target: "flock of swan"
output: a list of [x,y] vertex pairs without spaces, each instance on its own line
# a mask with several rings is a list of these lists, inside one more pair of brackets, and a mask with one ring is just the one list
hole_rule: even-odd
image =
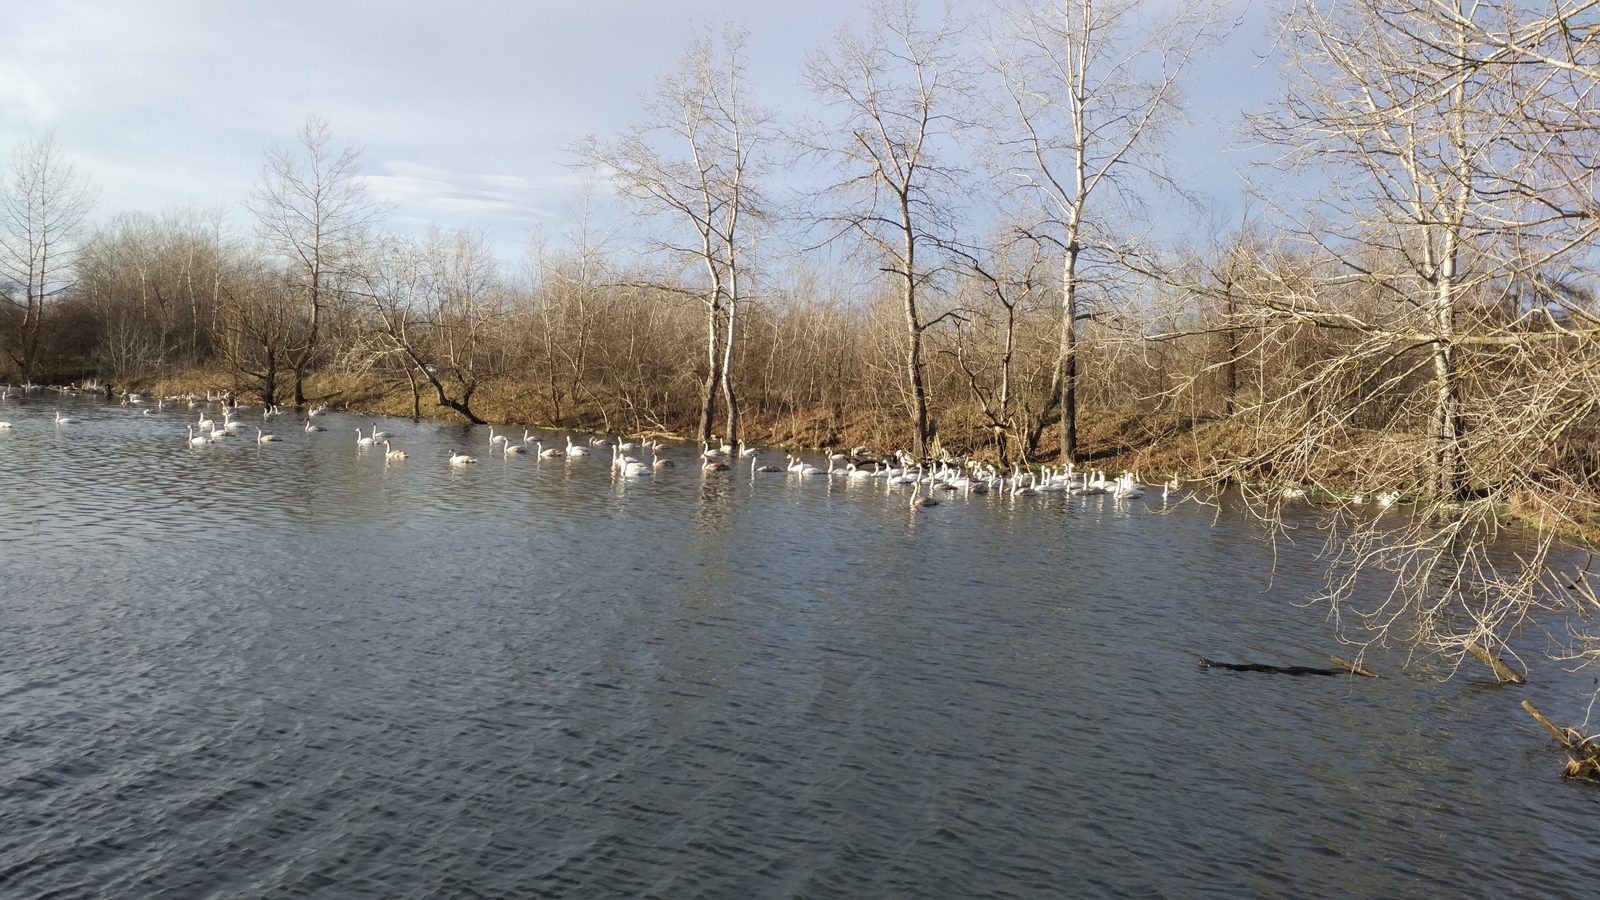
[[[1013,467],[1009,473],[972,460],[918,461],[902,450],[883,456],[865,447],[826,454],[824,467],[787,452],[782,465],[774,463],[779,451],[764,451],[741,442],[737,445],[701,443],[698,448],[655,441],[598,436],[576,440],[568,433],[562,443],[545,444],[544,438],[524,428],[520,440],[490,425],[484,454],[545,460],[561,458],[572,461],[607,458],[615,477],[633,480],[647,478],[678,466],[668,451],[695,450],[694,462],[704,473],[747,472],[753,480],[764,474],[779,474],[798,479],[840,479],[848,482],[912,488],[908,502],[913,508],[936,506],[941,494],[997,494],[1012,498],[1052,494],[1073,496],[1104,495],[1118,501],[1142,498],[1148,487],[1130,472],[1109,478],[1102,470],[1081,471],[1072,465],[1035,472]],[[235,441],[252,441],[261,446],[283,442],[278,435],[266,430],[282,413],[276,405],[261,409],[259,420],[245,421],[250,408],[228,401],[214,416],[211,409],[217,398],[184,397],[150,398],[128,393],[120,404],[144,416],[185,404],[197,417],[186,424],[188,450]],[[410,455],[393,444],[394,436],[373,422],[369,428],[355,427],[355,447],[366,452],[381,449],[386,463],[404,462]],[[327,409],[313,406],[294,427],[311,436],[329,431],[317,421]],[[449,467],[462,468],[476,464],[479,457],[450,448],[445,457]],[[78,420],[55,410],[54,425],[74,425]],[[1178,486],[1176,480],[1160,485],[1163,501]],[[0,400],[16,395],[0,390]],[[13,427],[10,422],[0,422],[0,430]]]
[[[1051,494],[1104,495],[1118,501],[1142,498],[1148,488],[1159,487],[1164,504],[1181,485],[1177,477],[1151,486],[1129,471],[1110,479],[1100,470],[1079,470],[1072,465],[1032,472],[1014,466],[1009,474],[972,460],[917,461],[903,451],[883,456],[861,446],[847,453],[827,453],[825,468],[787,453],[784,466],[762,461],[778,451],[762,451],[740,442],[739,446],[701,444],[696,462],[708,474],[746,466],[752,479],[764,473],[780,473],[802,479],[822,478],[912,487],[911,506],[937,506],[939,493],[1001,494],[1012,498]],[[635,441],[622,438],[590,437],[580,442],[566,434],[564,446],[546,443],[526,428],[518,441],[490,426],[487,453],[511,457],[583,459],[592,456],[609,456],[615,475],[625,479],[643,479],[677,464],[662,454],[673,447],[660,441]],[[265,428],[283,413],[276,405],[261,410],[261,424],[248,424],[240,417],[250,410],[227,395],[150,397],[125,392],[119,405],[145,417],[184,405],[198,417],[187,425],[187,442],[190,450],[239,438],[265,446],[283,441]],[[356,447],[372,451],[382,446],[385,462],[405,462],[410,454],[392,445],[391,435],[373,422],[369,430],[356,428]],[[0,385],[0,402],[47,390],[69,397],[106,395],[99,385],[45,387],[31,384],[22,386]],[[1403,500],[1401,493],[1390,491],[1354,497],[1356,503],[1371,502],[1383,510]],[[311,407],[296,428],[311,436],[328,430],[316,421],[327,408]],[[451,449],[445,458],[451,467],[461,468],[477,464],[477,456]],[[1308,500],[1306,490],[1291,486],[1281,490],[1283,500]],[[78,420],[56,409],[53,418],[56,426],[76,424]],[[0,433],[15,428],[11,421],[0,421]],[[220,421],[208,412],[213,405],[221,407]]]

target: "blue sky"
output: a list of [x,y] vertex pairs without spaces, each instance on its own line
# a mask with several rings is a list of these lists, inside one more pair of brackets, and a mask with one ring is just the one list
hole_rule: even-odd
[[[789,116],[806,111],[810,100],[798,83],[805,55],[859,15],[859,0],[810,0],[804,3],[741,3],[722,0],[457,0],[278,0],[269,4],[219,3],[214,0],[0,0],[0,150],[48,129],[101,193],[96,218],[187,204],[224,207],[236,229],[248,227],[241,202],[259,172],[266,145],[290,145],[307,114],[329,118],[336,140],[360,143],[373,190],[392,207],[390,222],[399,229],[433,223],[486,229],[503,257],[516,257],[532,225],[556,234],[564,227],[579,177],[567,149],[586,134],[612,135],[639,117],[639,98],[680,55],[694,26],[741,21],[750,31],[751,72],[759,101]],[[1259,2],[1227,46],[1196,73],[1194,127],[1178,135],[1176,157],[1194,187],[1215,197],[1225,216],[1238,205],[1230,124],[1241,107],[1256,106],[1273,94],[1274,71],[1257,63],[1268,47]],[[967,13],[986,8],[975,0],[954,4]]]

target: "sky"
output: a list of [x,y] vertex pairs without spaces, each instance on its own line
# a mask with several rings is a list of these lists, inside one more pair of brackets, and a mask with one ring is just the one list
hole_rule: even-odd
[[[260,173],[267,146],[290,146],[308,115],[327,118],[336,142],[359,144],[370,188],[390,209],[391,228],[418,230],[428,224],[484,230],[502,260],[519,257],[531,228],[557,234],[569,227],[584,177],[570,149],[587,134],[610,137],[641,118],[641,98],[681,55],[694,28],[734,21],[749,29],[750,76],[758,101],[788,117],[815,112],[799,78],[807,54],[861,17],[861,0],[807,0],[803,3],[710,0],[276,0],[268,4],[201,0],[0,0],[0,153],[52,130],[63,152],[99,191],[96,222],[125,211],[154,212],[177,206],[222,207],[237,230],[249,227],[242,203]],[[1192,187],[1213,198],[1223,219],[1240,206],[1232,121],[1241,107],[1259,106],[1275,90],[1261,5],[1239,2],[1244,22],[1224,47],[1195,73],[1193,125],[1177,136],[1176,158]],[[960,11],[982,11],[984,0],[957,1]]]

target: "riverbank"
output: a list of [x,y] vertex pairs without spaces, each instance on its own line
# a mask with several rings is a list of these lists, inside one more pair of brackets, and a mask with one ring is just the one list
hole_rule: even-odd
[[[1285,484],[1330,497],[1355,496],[1377,484],[1404,497],[1417,493],[1427,479],[1422,435],[1349,429],[1341,447],[1319,447],[1300,471],[1277,472],[1271,463],[1275,449],[1294,436],[1269,432],[1237,419],[1211,419],[1150,410],[1103,411],[1090,408],[1079,413],[1080,466],[1137,473],[1152,481],[1170,479],[1265,485]],[[472,411],[489,424],[692,441],[698,422],[693,417],[621,404],[611,407],[594,400],[567,407],[555,418],[541,385],[507,378],[483,384],[473,396]],[[882,453],[910,445],[910,429],[898,418],[869,411],[807,407],[774,414],[753,410],[742,415],[742,436],[752,445],[796,451],[865,446]],[[429,384],[416,391],[376,378],[326,372],[313,374],[306,382],[307,402],[365,414],[462,422],[461,414],[439,403]],[[1586,489],[1558,497],[1524,489],[1501,499],[1505,517],[1536,528],[1553,528],[1564,538],[1590,545],[1600,544],[1600,516],[1573,516],[1573,507],[1600,508],[1600,494]],[[952,455],[999,463],[997,448],[980,412],[968,404],[940,409],[937,446]],[[126,388],[165,396],[216,393],[237,388],[226,372],[192,370]],[[1026,458],[1028,466],[1058,465],[1054,429],[1041,438],[1039,452]],[[1489,495],[1488,485],[1478,485],[1477,493]]]

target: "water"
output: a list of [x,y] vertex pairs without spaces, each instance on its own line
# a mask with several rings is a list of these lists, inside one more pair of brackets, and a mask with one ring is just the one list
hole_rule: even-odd
[[[699,473],[689,449],[656,478],[617,482],[603,458],[547,460],[490,455],[485,430],[385,420],[411,458],[395,465],[353,439],[372,419],[330,414],[320,435],[279,419],[275,446],[244,437],[190,451],[183,427],[195,414],[33,398],[1,404],[0,546],[0,895],[8,897],[603,897],[1278,897],[1589,896],[1600,877],[1600,847],[1591,839],[1600,793],[1558,780],[1559,757],[1517,704],[1529,698],[1557,722],[1581,722],[1593,677],[1538,665],[1524,689],[1403,676],[1396,659],[1370,658],[1387,679],[1304,678],[1199,670],[1194,656],[1314,666],[1337,649],[1323,611],[1297,603],[1318,581],[1307,553],[1261,543],[1249,526],[1198,507],[1086,499],[970,497],[912,513],[903,491],[837,480]],[[449,448],[477,452],[478,465],[452,470]],[[56,407],[84,421],[56,427]]]

